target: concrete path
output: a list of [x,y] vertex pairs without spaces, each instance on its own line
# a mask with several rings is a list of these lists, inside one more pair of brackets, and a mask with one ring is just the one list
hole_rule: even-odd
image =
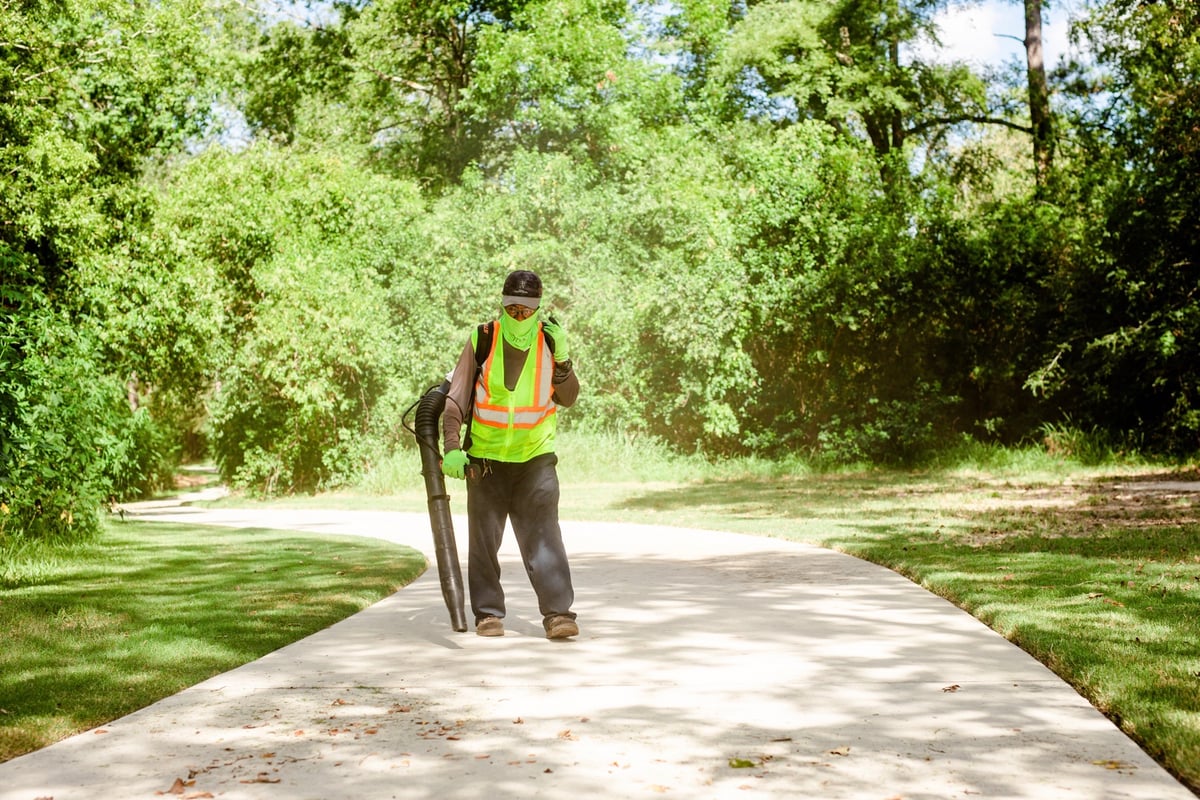
[[[581,635],[568,643],[544,640],[534,598],[508,535],[504,558],[510,612],[505,638],[489,639],[452,631],[432,566],[416,583],[342,623],[105,726],[0,765],[0,800],[182,797],[320,799],[549,798],[998,798],[1192,800],[1196,798],[1076,693],[1040,664],[965,613],[889,571],[843,555],[780,540],[660,527],[568,522],[563,527],[573,564]],[[214,510],[142,506],[140,518],[376,536],[432,552],[428,519],[422,515],[307,511]]]

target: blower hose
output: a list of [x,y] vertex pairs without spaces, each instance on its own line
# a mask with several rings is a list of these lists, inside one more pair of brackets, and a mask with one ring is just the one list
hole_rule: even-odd
[[[441,469],[438,424],[445,405],[449,383],[444,381],[441,385],[430,388],[416,403],[415,425],[411,429],[419,446],[428,501],[428,507],[443,598],[450,615],[453,629],[458,632],[467,631],[462,578],[450,509],[450,501]],[[412,407],[402,416],[407,417]]]

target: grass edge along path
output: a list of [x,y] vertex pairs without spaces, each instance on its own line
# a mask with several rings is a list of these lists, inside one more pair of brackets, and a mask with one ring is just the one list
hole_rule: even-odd
[[321,630],[369,606],[414,580],[427,568],[425,556],[407,547],[370,538],[313,534],[257,528],[232,529],[153,522],[106,522],[99,540],[57,553],[39,553],[23,566],[6,564],[0,588],[0,627],[7,643],[0,650],[0,761],[4,761],[113,720]]
[[658,523],[776,536],[840,551],[887,567],[961,607],[1052,669],[1196,794],[1200,795],[1200,492],[1155,489],[1172,475],[1145,469],[1141,474],[1087,474],[1027,480],[980,475],[962,476],[872,473],[731,478],[649,490],[615,503],[602,516],[635,516]]

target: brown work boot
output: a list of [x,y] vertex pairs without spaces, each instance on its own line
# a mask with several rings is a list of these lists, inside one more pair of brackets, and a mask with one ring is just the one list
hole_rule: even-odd
[[476,635],[494,637],[504,635],[504,627],[501,619],[494,616],[486,616],[479,621],[476,626]]
[[551,616],[543,620],[547,638],[553,640],[569,638],[578,635],[579,629],[577,623],[568,615],[560,614]]

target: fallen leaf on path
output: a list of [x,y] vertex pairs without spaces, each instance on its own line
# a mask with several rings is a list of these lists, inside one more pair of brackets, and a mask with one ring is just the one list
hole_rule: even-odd
[[180,778],[176,778],[173,784],[167,791],[168,794],[177,794],[182,795],[184,792],[186,787],[184,781]]
[[106,734],[109,732],[107,729],[98,729],[94,731],[94,735],[99,735]]
[[729,766],[736,769],[751,768],[755,766],[755,762],[746,759],[736,758],[730,758],[728,762]]
[[523,718],[519,717],[514,720],[513,719],[513,724],[524,724],[524,722]]
[[792,737],[779,737],[769,740],[772,742],[788,742],[792,741]]
[[270,777],[269,773],[260,773],[254,778],[241,780],[240,783],[247,784],[258,784],[256,783],[271,784],[280,783],[280,779]]
[[955,684],[943,688],[942,691],[946,693],[953,693],[958,691],[962,686]]
[[1136,768],[1132,765],[1118,760],[1098,760],[1091,762],[1095,765],[1100,766],[1110,770],[1129,769]]
[[840,747],[829,750],[829,754],[841,756],[848,756],[852,747],[848,745]]
[[572,733],[571,729],[566,729],[558,733],[558,738],[566,740],[574,741],[578,740],[578,736]]

